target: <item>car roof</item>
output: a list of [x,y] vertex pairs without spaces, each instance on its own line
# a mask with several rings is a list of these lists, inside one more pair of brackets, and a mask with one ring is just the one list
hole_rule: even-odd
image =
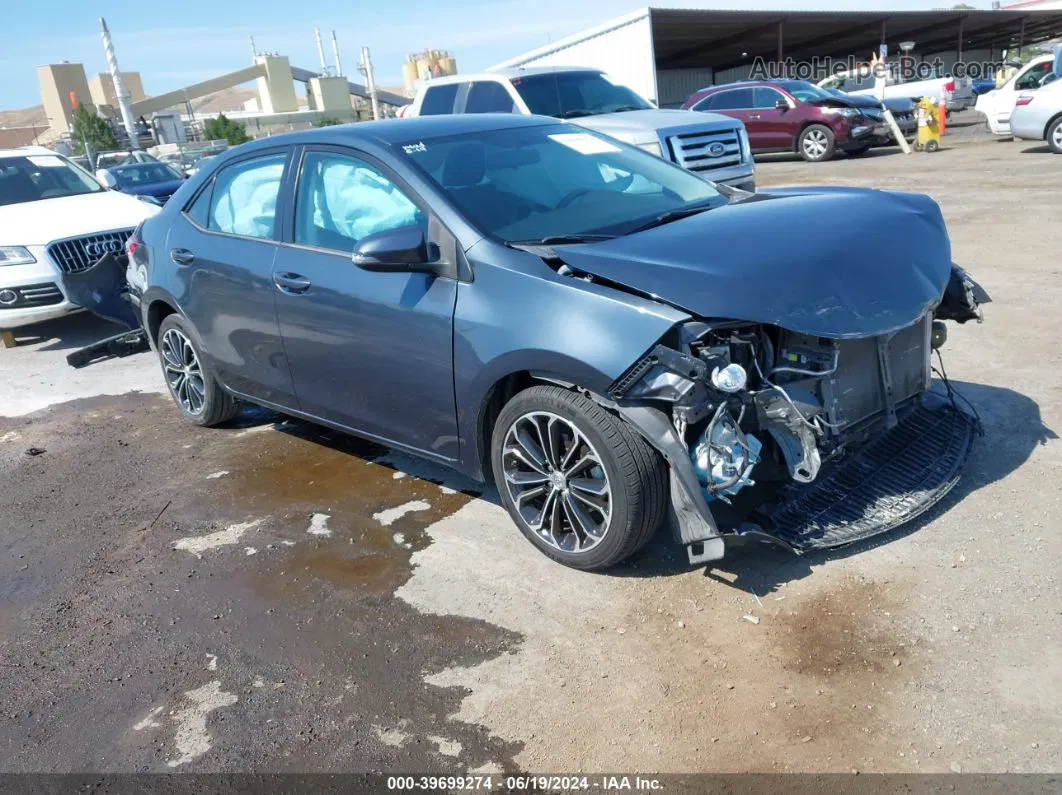
[[487,80],[510,79],[548,74],[563,73],[578,73],[601,74],[603,70],[591,67],[576,67],[543,66],[539,67],[518,67],[499,69],[494,71],[453,75],[434,77],[423,85],[424,89],[439,85],[468,82],[478,80]]
[[508,129],[553,125],[563,123],[551,118],[499,113],[487,114],[434,115],[421,117],[355,123],[291,132],[259,139],[227,150],[217,157],[277,146],[310,143],[340,143],[371,142],[388,146],[417,140]]

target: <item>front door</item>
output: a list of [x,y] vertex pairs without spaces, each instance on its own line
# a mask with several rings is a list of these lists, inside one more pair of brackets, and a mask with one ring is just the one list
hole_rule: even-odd
[[[753,109],[749,115],[752,123],[757,126],[759,139],[764,142],[763,148],[786,150],[795,148],[796,138],[800,126],[790,102],[782,93],[773,88],[759,86],[753,88]],[[784,108],[779,105],[784,104]]]
[[449,459],[459,457],[452,362],[453,322],[457,283],[453,279],[421,273],[381,273],[362,270],[352,263],[355,242],[371,233],[418,223],[428,230],[430,216],[384,167],[351,149],[312,146],[303,152],[295,194],[294,221],[274,262],[273,273],[279,321],[301,411],[385,441]]
[[227,165],[211,178],[171,227],[163,253],[175,262],[175,284],[167,286],[203,341],[205,349],[221,382],[236,392],[284,407],[296,407],[291,375],[285,357],[276,315],[272,270],[278,246],[275,230],[278,197],[289,153],[287,148],[258,153]]

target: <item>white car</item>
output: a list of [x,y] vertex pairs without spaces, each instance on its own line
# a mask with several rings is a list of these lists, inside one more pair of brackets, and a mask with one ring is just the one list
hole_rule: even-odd
[[0,329],[7,330],[58,317],[80,308],[67,299],[62,283],[62,273],[88,269],[106,253],[122,251],[128,237],[139,223],[158,212],[158,206],[126,194],[104,189],[92,176],[63,157],[41,146],[0,150]]
[[[971,78],[960,78],[945,76],[916,81],[903,81],[897,69],[890,69],[884,89],[884,99],[907,98],[917,100],[923,97],[929,97],[937,104],[943,99],[949,112],[958,112],[974,105],[975,97]],[[839,90],[856,95],[877,95],[876,76],[872,67],[864,67],[851,72],[842,72],[821,80],[817,85],[828,90]]]
[[1011,134],[1010,118],[1019,95],[1035,91],[1043,85],[1053,81],[1053,69],[1055,58],[1054,54],[1046,54],[1032,60],[1018,71],[1001,86],[978,97],[975,108],[977,112],[985,116],[990,130],[994,135],[1007,136]]
[[1057,79],[1033,92],[1020,94],[1010,117],[1010,129],[1015,138],[1027,140],[1045,141],[1054,154],[1062,154],[1062,81]]

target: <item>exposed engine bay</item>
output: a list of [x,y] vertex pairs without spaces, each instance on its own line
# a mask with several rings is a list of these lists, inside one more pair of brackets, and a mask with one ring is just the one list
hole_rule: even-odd
[[975,419],[960,408],[950,383],[942,400],[932,393],[933,359],[948,337],[942,317],[961,322],[980,318],[979,304],[991,299],[957,266],[940,305],[906,327],[872,337],[835,339],[799,333],[776,326],[729,321],[685,323],[644,356],[613,384],[609,397],[620,405],[644,401],[665,407],[720,533],[764,534],[796,550],[849,543],[899,525],[932,505],[954,485],[978,424]]

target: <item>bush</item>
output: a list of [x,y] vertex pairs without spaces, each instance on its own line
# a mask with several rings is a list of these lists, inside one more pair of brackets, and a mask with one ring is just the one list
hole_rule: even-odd
[[339,118],[325,116],[313,121],[312,126],[316,128],[320,128],[340,125],[345,123],[338,119]]
[[218,117],[207,122],[204,128],[204,134],[208,140],[217,140],[224,139],[232,146],[247,142],[251,140],[247,133],[244,125],[229,119],[222,113]]

